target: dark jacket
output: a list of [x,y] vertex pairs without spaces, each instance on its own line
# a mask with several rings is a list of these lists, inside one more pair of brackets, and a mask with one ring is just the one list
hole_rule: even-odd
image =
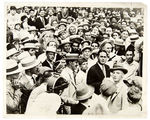
[[72,104],[71,110],[71,114],[82,114],[86,108],[85,106],[80,103],[79,104],[73,105]]
[[30,16],[28,19],[28,25],[33,26],[37,27],[36,26],[36,19],[34,20],[32,20]]
[[53,69],[49,64],[46,59],[42,64],[42,66],[45,66],[51,68],[53,71]]
[[[40,17],[39,16],[36,20],[36,27],[39,31],[40,29],[45,27],[43,22],[42,22]],[[48,20],[44,17],[45,23],[46,26],[48,24]]]
[[[99,95],[100,93],[100,86],[104,78],[104,74],[102,70],[98,64],[97,62],[96,64],[91,67],[88,72],[87,77],[87,84],[93,86],[95,89],[95,93]],[[110,77],[110,69],[108,65],[105,65],[106,75],[106,77]]]

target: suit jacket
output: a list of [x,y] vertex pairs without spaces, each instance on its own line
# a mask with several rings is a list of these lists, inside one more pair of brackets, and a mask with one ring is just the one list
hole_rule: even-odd
[[[103,72],[99,65],[98,64],[97,62],[96,64],[91,67],[88,72],[87,77],[87,84],[93,86],[95,89],[95,93],[99,95],[100,93],[100,86],[104,78],[105,77]],[[108,65],[105,65],[106,75],[106,77],[110,77],[110,69]]]
[[36,26],[36,20],[37,19],[33,20],[31,18],[30,16],[28,19],[28,25],[32,26]]
[[86,110],[86,107],[80,103],[79,104],[73,105],[72,104],[71,110],[71,114],[81,114],[85,111],[83,110]]
[[[39,16],[36,20],[36,28],[40,30],[40,29],[45,27],[43,22],[42,22],[40,17]],[[45,23],[46,26],[48,24],[48,20],[44,17]]]
[[46,59],[42,64],[42,66],[45,66],[51,68],[53,71],[53,69],[49,64]]

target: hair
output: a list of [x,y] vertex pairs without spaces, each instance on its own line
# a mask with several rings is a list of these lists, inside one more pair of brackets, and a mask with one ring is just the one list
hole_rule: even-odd
[[111,53],[113,50],[113,46],[111,42],[107,41],[105,42],[103,42],[100,47],[102,50],[103,48],[107,43],[111,45],[112,47]]
[[134,56],[134,50],[135,52],[134,47],[135,46],[129,45],[125,52],[125,55],[128,51],[132,51],[132,52]]
[[105,52],[108,58],[108,55],[106,51],[101,49],[99,50],[97,56],[98,54],[98,57],[101,52]]

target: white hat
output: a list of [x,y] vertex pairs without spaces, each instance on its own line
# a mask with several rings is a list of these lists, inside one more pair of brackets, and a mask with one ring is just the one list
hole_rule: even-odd
[[30,48],[34,48],[36,49],[39,48],[35,45],[37,44],[32,43],[25,43],[22,49]]
[[6,65],[6,75],[10,75],[18,73],[22,71],[23,70],[21,66],[19,66],[15,60],[13,60],[9,59],[9,61],[7,58]]
[[11,49],[10,48],[7,52],[7,56],[5,57],[11,57],[9,56],[13,55],[20,52],[18,51],[14,48]]
[[22,59],[21,63],[23,67],[25,70],[30,69],[36,66],[41,62],[37,60],[35,56],[30,56],[28,57],[27,57],[23,59]]
[[46,49],[46,51],[56,53],[56,47],[54,47],[48,46]]
[[28,51],[24,51],[20,54],[19,54],[17,58],[19,59],[17,60],[21,60],[25,58],[30,56],[29,52]]

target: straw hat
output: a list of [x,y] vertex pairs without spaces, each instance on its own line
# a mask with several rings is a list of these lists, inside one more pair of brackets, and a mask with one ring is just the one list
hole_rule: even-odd
[[37,44],[31,43],[25,43],[23,47],[21,49],[31,48],[36,49],[37,49],[39,48],[35,45]]
[[35,56],[30,56],[28,57],[27,57],[23,59],[22,59],[21,63],[23,67],[25,70],[30,69],[38,65],[39,65],[40,61],[37,60]]
[[139,35],[135,34],[134,34],[130,36],[130,40],[133,42],[139,39]]
[[66,44],[71,44],[70,39],[70,37],[65,38],[67,39],[62,40],[60,45],[58,46],[61,47]]
[[115,45],[124,46],[124,41],[121,39],[116,39],[114,43]]
[[81,49],[82,52],[86,50],[87,49],[89,49],[91,51],[92,50],[91,46],[86,46]]
[[94,88],[85,84],[81,84],[83,83],[79,84],[77,87],[76,94],[76,100],[81,101],[81,100],[85,100],[91,97],[94,93]]
[[19,51],[18,51],[14,48],[7,50],[7,55],[6,56],[7,58],[15,54],[19,53]]
[[92,27],[98,26],[99,27],[102,25],[98,22],[94,22],[92,25]]
[[83,40],[83,38],[78,35],[71,35],[70,38],[71,43],[72,42],[76,42],[80,44]]
[[18,63],[14,60],[13,60],[9,59],[11,60],[6,60],[6,75],[10,75],[14,74],[19,73],[23,70],[21,66],[17,64]]
[[30,56],[29,52],[28,51],[24,51],[20,54],[19,54],[17,58],[19,59],[17,60],[21,60],[25,58]]
[[79,58],[79,54],[73,53],[68,53],[67,55],[66,53],[65,60],[78,60]]
[[35,26],[31,26],[30,28],[29,26],[28,32],[34,31],[38,31],[38,28],[37,30]]
[[46,49],[46,52],[51,52],[56,53],[56,47],[50,46],[49,45]]
[[116,70],[121,70],[125,75],[128,71],[128,70],[122,67],[124,66],[121,64],[114,64],[113,68],[110,69],[110,72],[112,72]]

